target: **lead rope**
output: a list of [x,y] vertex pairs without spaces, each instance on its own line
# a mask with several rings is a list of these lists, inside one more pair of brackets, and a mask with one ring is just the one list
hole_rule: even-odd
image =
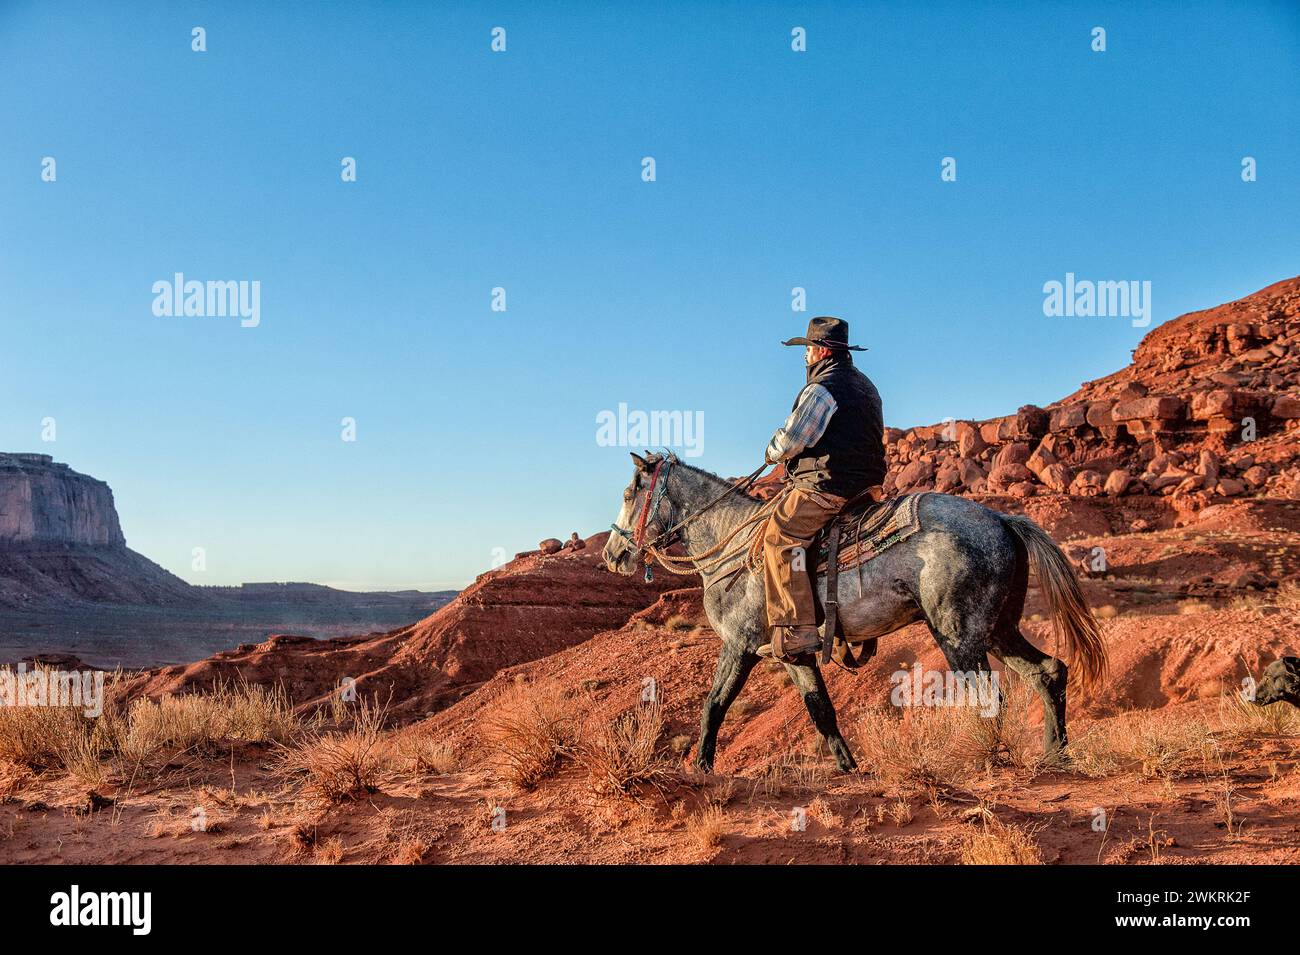
[[[759,540],[759,531],[786,493],[783,491],[763,505],[758,512],[740,522],[714,546],[699,554],[679,556],[671,555],[647,544],[644,552],[669,572],[681,576],[686,576],[697,573],[706,574],[724,565],[739,556],[754,551]],[[738,546],[723,552],[746,528],[749,532]],[[713,560],[707,560],[715,555],[719,555]],[[750,564],[755,563],[751,555]]]

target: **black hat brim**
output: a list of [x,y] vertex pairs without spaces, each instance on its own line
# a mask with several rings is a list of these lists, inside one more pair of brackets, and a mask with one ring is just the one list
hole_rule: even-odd
[[808,346],[814,346],[830,348],[841,348],[852,351],[864,351],[869,349],[862,347],[837,342],[819,341],[811,340],[805,337],[797,337],[780,343],[786,346],[793,346],[797,345]]

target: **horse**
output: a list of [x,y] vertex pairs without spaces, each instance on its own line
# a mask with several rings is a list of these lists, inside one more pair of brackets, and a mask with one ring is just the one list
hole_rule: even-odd
[[[883,636],[919,620],[925,622],[952,671],[988,681],[989,653],[1032,686],[1044,704],[1044,762],[1067,762],[1066,691],[1070,671],[1065,662],[1038,649],[1019,630],[1031,568],[1035,571],[1059,640],[1069,652],[1079,688],[1085,692],[1102,681],[1108,662],[1098,623],[1088,607],[1068,559],[1047,533],[1027,517],[1002,514],[962,497],[930,492],[917,502],[918,530],[839,578],[839,619],[850,643]],[[767,627],[763,578],[738,565],[747,560],[747,546],[739,546],[720,562],[691,556],[715,553],[742,524],[759,522],[764,502],[723,478],[679,461],[674,454],[631,454],[636,468],[601,556],[608,571],[630,576],[640,561],[661,560],[667,547],[679,542],[704,580],[704,611],[721,644],[711,689],[704,699],[694,765],[702,773],[712,772],[719,727],[757,662]],[[815,662],[783,663],[815,726],[843,773],[857,770],[856,762],[840,731],[823,676]],[[816,593],[825,601],[825,574],[816,576]]]

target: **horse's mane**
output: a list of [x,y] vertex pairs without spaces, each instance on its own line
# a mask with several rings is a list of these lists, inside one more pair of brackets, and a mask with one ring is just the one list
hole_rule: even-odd
[[[704,478],[720,492],[733,486],[736,479],[728,479],[706,470],[686,463],[674,455],[672,459],[674,467],[687,470]],[[735,498],[761,504],[763,499],[754,496],[747,491],[735,492]]]

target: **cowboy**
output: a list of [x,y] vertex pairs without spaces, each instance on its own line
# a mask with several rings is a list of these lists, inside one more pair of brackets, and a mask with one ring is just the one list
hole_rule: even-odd
[[882,406],[877,388],[854,365],[850,352],[866,350],[848,343],[848,324],[836,317],[815,317],[810,320],[806,337],[793,338],[781,344],[805,346],[806,381],[784,426],[777,430],[766,449],[767,463],[783,462],[790,482],[763,530],[763,556],[767,618],[772,642],[759,648],[759,653],[789,663],[821,646],[811,580],[809,547],[820,530],[833,520],[847,501],[868,494],[879,501],[886,468]]

